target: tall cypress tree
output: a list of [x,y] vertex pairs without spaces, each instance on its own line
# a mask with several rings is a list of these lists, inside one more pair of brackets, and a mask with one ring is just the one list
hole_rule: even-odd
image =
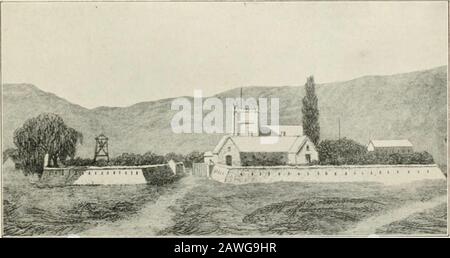
[[316,146],[318,145],[320,138],[319,112],[318,105],[318,99],[315,92],[315,85],[313,76],[309,76],[305,85],[306,94],[301,102],[303,103],[302,110],[303,118],[302,118],[304,134],[307,135]]

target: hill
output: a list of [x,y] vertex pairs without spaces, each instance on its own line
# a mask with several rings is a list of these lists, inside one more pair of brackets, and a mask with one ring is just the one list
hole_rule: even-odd
[[[319,99],[321,134],[321,138],[337,138],[338,134],[337,120],[341,119],[341,136],[354,139],[364,144],[371,138],[389,139],[408,138],[418,151],[427,150],[434,156],[437,163],[446,164],[447,105],[447,66],[427,70],[386,76],[365,76],[349,81],[321,84],[317,85],[317,94]],[[79,156],[91,157],[93,153],[94,137],[102,131],[110,138],[110,152],[114,156],[124,152],[142,153],[148,151],[161,153],[174,152],[187,153],[193,150],[206,151],[213,148],[222,135],[190,134],[173,134],[169,123],[176,112],[170,110],[172,99],[167,99],[138,103],[128,107],[103,107],[88,109],[69,102],[51,93],[45,92],[32,85],[26,84],[3,84],[3,132],[4,148],[13,146],[12,137],[14,130],[23,124],[25,120],[44,112],[51,112],[61,115],[66,123],[83,133],[85,141],[79,149]],[[304,94],[303,85],[278,87],[264,86],[252,86],[243,88],[244,97],[280,97],[280,124],[293,125],[301,123],[301,100]],[[235,89],[221,93],[216,96],[222,98],[239,96],[240,89]]]

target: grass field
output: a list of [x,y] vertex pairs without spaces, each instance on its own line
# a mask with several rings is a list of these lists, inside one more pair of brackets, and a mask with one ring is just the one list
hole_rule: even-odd
[[148,185],[90,186],[40,187],[36,184],[32,184],[23,176],[21,171],[10,169],[3,169],[4,175],[3,201],[4,209],[4,234],[12,236],[17,235],[25,236],[36,235],[64,235],[75,234],[93,227],[102,222],[124,219],[138,211],[143,204],[157,200],[163,193],[174,185],[158,186]]
[[447,234],[447,205],[441,204],[435,208],[411,215],[405,219],[391,223],[378,229],[376,234],[408,234],[411,232],[421,235],[432,234]]
[[[184,178],[174,183],[162,186],[143,185],[111,186],[74,186],[43,188],[31,183],[18,171],[10,168],[3,171],[4,195],[4,234],[8,236],[64,235],[77,234],[95,228],[110,232],[108,228],[118,224],[126,225],[135,221],[139,222],[136,228],[141,235],[147,232],[144,226],[140,227],[141,223],[150,225],[162,221],[152,207],[162,207],[168,212],[161,212],[166,218],[164,228],[153,234],[164,235],[326,235],[341,234],[369,218],[383,214],[391,210],[413,203],[427,202],[438,196],[446,195],[446,184],[444,180],[419,182],[405,185],[389,186],[373,183],[314,183],[284,182],[265,184],[230,185],[203,178]],[[398,221],[388,222],[377,228],[373,233],[382,234],[445,234],[446,230],[447,207],[445,203],[434,208],[415,213]],[[133,227],[128,233],[133,234]]]
[[[340,234],[366,218],[382,214],[386,211],[414,202],[426,202],[434,197],[446,194],[446,181],[425,181],[406,185],[394,186],[388,186],[372,183],[349,183],[345,184],[327,183],[291,183],[283,182],[268,184],[229,185],[203,179],[205,182],[186,195],[176,206],[171,207],[175,214],[174,219],[174,225],[160,233],[166,235],[305,235]],[[446,230],[446,223],[440,222],[435,228],[427,233],[440,233]],[[407,234],[414,234],[420,232],[417,227],[405,228],[398,233]],[[440,209],[439,219],[446,218],[446,209]],[[428,218],[432,219],[434,214],[430,214]],[[423,222],[429,222],[425,218]]]

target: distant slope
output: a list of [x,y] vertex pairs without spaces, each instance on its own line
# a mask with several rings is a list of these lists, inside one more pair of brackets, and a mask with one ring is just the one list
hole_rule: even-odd
[[[364,144],[371,138],[389,139],[409,138],[418,150],[426,150],[433,154],[438,163],[446,163],[446,132],[447,128],[446,109],[446,94],[447,66],[422,71],[386,76],[366,76],[349,81],[316,85],[319,99],[321,134],[321,138],[337,138],[337,123],[339,116],[341,121],[341,136],[352,138]],[[85,142],[79,149],[79,155],[88,157],[92,155],[94,146],[93,137],[103,131],[110,137],[110,147],[112,155],[117,155],[123,152],[131,152],[142,153],[148,151],[163,153],[171,151],[186,153],[194,150],[207,151],[214,147],[221,135],[183,134],[173,134],[170,128],[170,122],[175,111],[170,111],[171,99],[138,103],[130,107],[120,108],[103,107],[92,109],[87,109],[69,102],[50,93],[43,92],[33,85],[21,84],[3,84],[4,129],[4,147],[11,147],[13,131],[27,119],[43,112],[53,112],[61,115],[68,124],[82,132],[85,137]],[[301,99],[304,94],[303,86],[286,86],[284,87],[244,87],[244,96],[261,97],[280,97],[280,123],[285,124],[301,124]],[[216,95],[220,98],[239,96],[240,89],[236,88]]]

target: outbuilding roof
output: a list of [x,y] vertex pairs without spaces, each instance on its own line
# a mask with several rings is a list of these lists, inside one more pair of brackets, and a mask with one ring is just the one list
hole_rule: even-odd
[[399,140],[371,140],[368,144],[372,143],[374,147],[413,147],[412,143],[408,140],[406,139],[403,139]]
[[245,136],[224,136],[215,148],[213,152],[214,154],[218,154],[226,142],[230,140],[233,142],[240,152],[281,152],[296,153],[307,142],[308,138],[307,136],[294,136],[290,137],[288,136],[284,137],[268,136],[257,137]]

